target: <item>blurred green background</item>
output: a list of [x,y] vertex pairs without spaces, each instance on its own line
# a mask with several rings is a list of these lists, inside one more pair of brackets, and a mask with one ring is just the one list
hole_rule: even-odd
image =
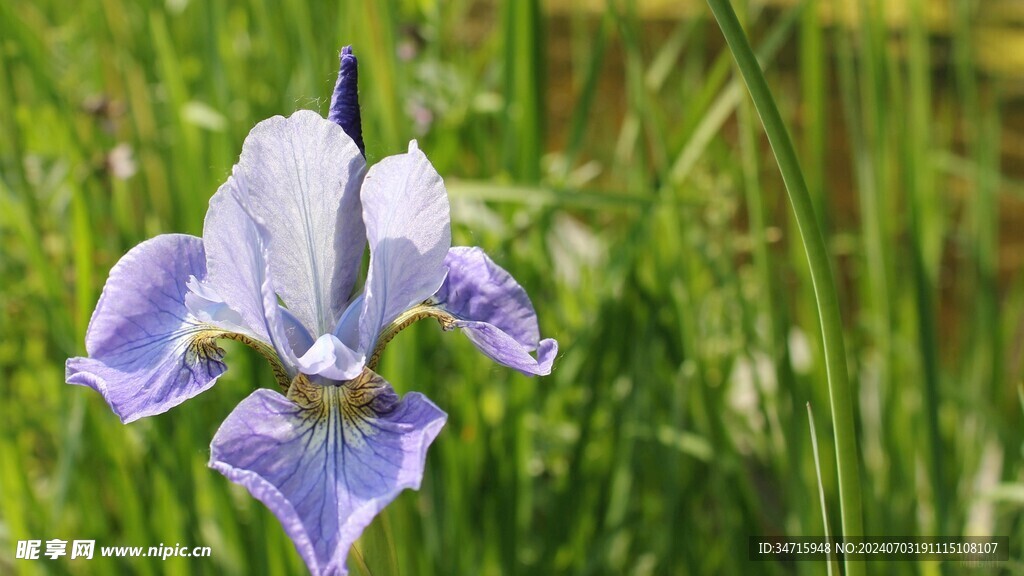
[[[275,386],[265,362],[245,348],[228,343],[230,369],[214,389],[165,414],[123,427],[96,392],[64,384],[64,360],[84,352],[84,331],[109,269],[132,245],[161,232],[200,233],[208,199],[226,177],[248,131],[260,119],[306,107],[326,113],[341,45],[355,45],[368,158],[371,163],[418,140],[449,186],[455,244],[481,245],[528,288],[545,334],[559,339],[561,352],[552,376],[532,380],[490,363],[459,334],[442,334],[432,322],[415,325],[393,341],[379,371],[401,391],[423,391],[451,416],[429,455],[422,491],[403,493],[383,516],[393,536],[393,560],[407,575],[622,574],[823,574],[823,563],[748,563],[747,536],[824,534],[806,404],[814,408],[828,520],[839,529],[835,460],[816,314],[806,262],[774,161],[717,26],[702,2],[635,0],[304,2],[300,0],[2,0],[0,15],[0,574],[303,574],[304,567],[273,515],[206,465],[212,434],[234,405],[256,388]],[[982,567],[985,573],[1024,574],[1022,382],[1024,343],[1024,7],[1010,0],[813,0],[737,4],[796,143],[836,268],[855,392],[866,531],[876,535],[1009,535],[1011,561]],[[99,546],[210,545],[211,559],[15,560],[18,539],[94,539]],[[870,574],[953,574],[963,566],[897,562],[870,566]]]

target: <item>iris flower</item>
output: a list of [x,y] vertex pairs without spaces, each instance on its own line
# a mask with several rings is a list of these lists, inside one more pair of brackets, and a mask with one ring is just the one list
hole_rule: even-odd
[[[313,575],[344,574],[347,551],[376,514],[404,489],[420,487],[427,449],[447,420],[446,414],[422,394],[411,392],[400,398],[375,369],[382,349],[397,332],[419,318],[435,318],[446,331],[460,327],[479,350],[497,362],[527,374],[548,375],[558,346],[553,339],[540,340],[535,312],[522,286],[477,248],[451,247],[449,205],[443,181],[413,140],[406,153],[385,158],[367,170],[364,159],[356,87],[356,59],[345,48],[328,120],[309,110],[257,123],[244,141],[238,164],[210,201],[202,238],[178,234],[159,235],[134,247],[113,267],[89,324],[86,340],[87,356],[67,360],[67,382],[96,389],[124,423],[163,412],[210,388],[226,369],[218,339],[227,338],[248,344],[268,359],[284,392],[257,389],[232,411],[212,439],[210,466],[244,487],[277,516]],[[363,291],[352,297],[366,243],[371,252]]]

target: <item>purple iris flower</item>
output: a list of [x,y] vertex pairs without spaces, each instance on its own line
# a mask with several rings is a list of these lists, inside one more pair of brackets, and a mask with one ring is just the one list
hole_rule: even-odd
[[[310,110],[257,123],[244,142],[238,164],[210,201],[202,238],[177,234],[160,235],[133,248],[112,268],[85,337],[88,356],[67,360],[67,382],[97,389],[124,423],[161,413],[210,388],[226,369],[217,341],[223,337],[248,344],[268,359],[284,392],[257,389],[231,412],[212,440],[210,465],[272,509],[313,575],[344,574],[348,550],[376,514],[405,488],[419,488],[427,450],[448,416],[422,394],[411,392],[401,399],[375,370],[383,346],[401,329],[420,318],[435,318],[445,330],[460,328],[487,357],[527,374],[548,375],[558,347],[553,339],[540,340],[535,312],[524,290],[478,248],[451,247],[449,205],[442,179],[413,141],[407,153],[388,157],[367,170],[363,155],[355,81],[355,57],[345,49],[328,121]],[[369,243],[370,265],[363,290],[352,297],[365,244]]]

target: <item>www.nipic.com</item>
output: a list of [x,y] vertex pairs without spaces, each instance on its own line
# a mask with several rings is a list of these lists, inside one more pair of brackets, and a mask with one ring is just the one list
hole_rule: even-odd
[[[18,540],[15,558],[21,560],[40,560],[46,558],[53,560],[66,555],[71,559],[92,559],[96,548],[94,540],[73,540],[69,549],[69,541],[57,539],[44,541],[40,540]],[[179,544],[168,546],[162,543],[158,546],[101,546],[98,553],[102,557],[157,557],[163,560],[174,557],[209,557],[213,554],[211,548],[207,546],[190,547]]]

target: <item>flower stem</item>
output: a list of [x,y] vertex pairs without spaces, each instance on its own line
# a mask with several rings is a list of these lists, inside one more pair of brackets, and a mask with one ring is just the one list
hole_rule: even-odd
[[[836,448],[843,536],[863,536],[863,526],[858,453],[851,388],[847,372],[841,318],[829,258],[808,191],[794,148],[759,65],[729,0],[707,0],[733,54],[763,124],[787,189],[808,261],[820,320]],[[865,566],[861,563],[847,561],[846,575],[863,574]]]

